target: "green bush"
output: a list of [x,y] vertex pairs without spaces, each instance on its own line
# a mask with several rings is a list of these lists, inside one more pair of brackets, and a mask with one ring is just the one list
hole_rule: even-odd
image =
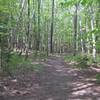
[[1,40],[0,47],[1,45],[0,52],[1,50],[0,54],[0,58],[1,58],[0,60],[1,62],[0,61],[1,65],[0,68],[1,66],[1,71],[4,72],[9,73],[9,69],[8,64],[10,60],[11,55],[11,51],[8,45],[8,40],[7,42],[8,35],[6,34],[2,34],[0,37],[1,38],[0,42]]
[[47,58],[47,54],[44,52],[36,52],[38,53],[34,52],[33,51],[32,58],[35,59],[43,59]]
[[76,61],[77,63],[77,61],[80,57],[80,55],[72,56],[74,55],[68,55],[64,57],[65,61],[71,62],[72,61]]
[[33,59],[28,58],[27,60],[23,59],[26,58],[24,56],[20,56],[16,53],[13,53],[11,56],[9,63],[9,70],[11,74],[13,74],[17,72],[23,72],[34,71],[38,72],[36,71],[42,71],[43,67],[43,65],[38,63],[39,64],[35,64],[33,61]]
[[100,73],[95,75],[97,76],[96,77],[97,83],[100,83]]
[[88,62],[89,60],[87,56],[86,55],[84,56],[80,56],[77,60],[77,64],[78,62],[77,67],[80,68],[87,68],[88,66]]

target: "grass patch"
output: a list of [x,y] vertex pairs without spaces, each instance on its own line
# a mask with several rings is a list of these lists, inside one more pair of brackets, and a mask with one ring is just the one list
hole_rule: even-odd
[[79,54],[81,55],[77,55],[75,56],[71,55],[65,56],[64,60],[65,58],[65,61],[70,62],[75,62],[74,65],[79,68],[87,68],[94,63],[95,64],[96,66],[100,66],[100,56],[98,54],[96,57],[96,62],[95,63],[93,61],[92,54],[90,55],[83,54],[85,55],[83,55]]
[[65,61],[71,62],[72,61],[77,61],[80,57],[80,55],[72,56],[74,55],[68,55],[64,57]]
[[33,67],[32,67],[35,72],[39,72],[43,71],[44,67],[42,64],[33,64]]
[[78,60],[77,58],[77,64],[78,62],[77,67],[81,69],[85,69],[88,68],[88,62],[89,60],[87,56],[85,54],[84,56],[80,56]]
[[28,72],[29,71],[33,71],[37,72],[38,71],[42,71],[43,69],[43,65],[38,63],[39,64],[35,64],[31,62],[34,60],[30,58],[29,57],[26,61],[24,56],[20,56],[16,53],[15,53],[11,55],[8,65],[7,71],[13,74],[16,72],[25,72],[23,71]]
[[96,82],[100,84],[100,73],[99,73],[97,74],[96,75]]
[[43,59],[47,58],[47,54],[44,52],[40,52],[38,51],[36,55],[36,52],[33,52],[32,57],[34,59]]

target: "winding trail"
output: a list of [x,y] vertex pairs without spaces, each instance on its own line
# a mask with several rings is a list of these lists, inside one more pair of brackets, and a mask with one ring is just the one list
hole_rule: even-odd
[[[51,56],[53,57],[49,57],[46,61],[40,63],[45,66],[42,72],[37,72],[36,77],[37,81],[35,85],[31,86],[31,89],[33,89],[30,94],[27,94],[23,96],[15,96],[11,97],[11,96],[5,98],[4,100],[100,100],[100,85],[96,84],[94,80],[93,82],[93,78],[95,74],[96,73],[90,70],[81,71],[76,68],[74,68],[70,65],[65,63],[63,57],[57,57]],[[4,99],[0,99],[1,100],[3,100]]]

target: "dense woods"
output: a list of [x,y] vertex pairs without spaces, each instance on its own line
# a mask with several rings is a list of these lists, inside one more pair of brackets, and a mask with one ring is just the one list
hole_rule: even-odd
[[[17,66],[21,66],[20,63],[21,63],[23,67],[22,61],[28,67],[31,63],[31,61],[33,61],[44,59],[44,61],[50,56],[56,55],[64,56],[65,63],[66,62],[74,62],[75,66],[79,67],[79,69],[82,68],[94,67],[94,69],[96,68],[100,71],[100,0],[0,0],[0,73],[5,73],[9,76],[13,76],[14,71],[15,69],[20,67]],[[100,83],[100,74],[96,73],[97,79]],[[41,99],[37,99],[35,100],[39,100]],[[52,100],[54,99],[49,99]]]

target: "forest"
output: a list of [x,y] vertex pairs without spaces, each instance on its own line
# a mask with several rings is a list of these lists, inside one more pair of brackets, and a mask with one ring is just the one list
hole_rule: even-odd
[[100,100],[100,0],[0,0],[0,100]]

